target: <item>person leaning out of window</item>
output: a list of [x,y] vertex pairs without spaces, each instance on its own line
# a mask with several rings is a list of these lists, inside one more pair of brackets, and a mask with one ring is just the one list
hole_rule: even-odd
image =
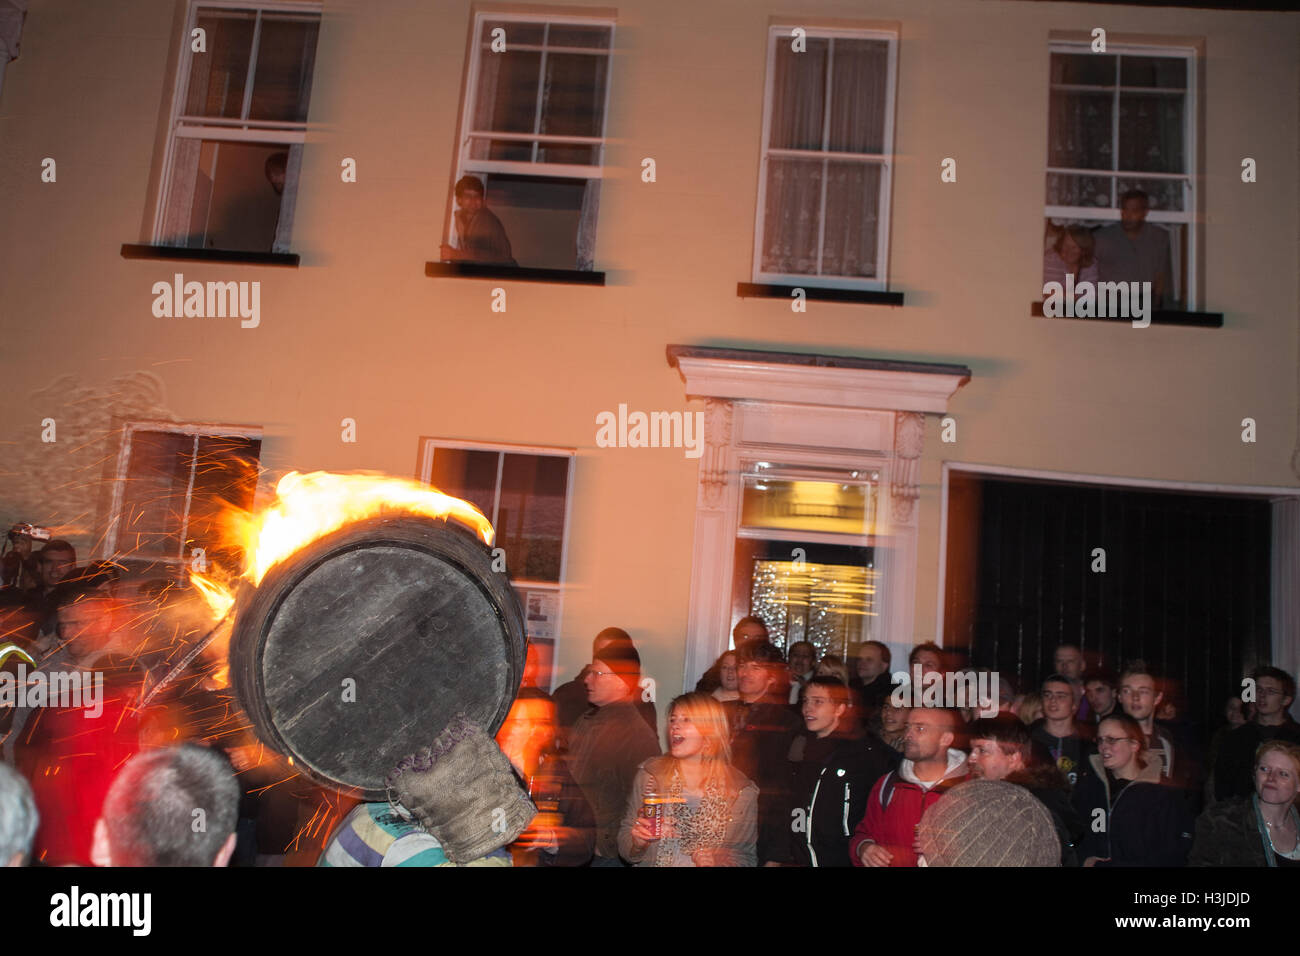
[[1092,232],[1083,226],[1072,225],[1061,229],[1055,240],[1044,253],[1043,272],[1043,284],[1054,282],[1064,287],[1066,274],[1073,274],[1075,286],[1082,282],[1097,283],[1099,274],[1095,258],[1095,243]]
[[454,246],[444,242],[440,248],[440,255],[443,260],[516,266],[510,241],[500,219],[486,207],[484,185],[478,178],[466,174],[453,187],[457,208],[454,214],[458,244]]
[[1300,790],[1300,746],[1283,740],[1272,740],[1260,745],[1255,756],[1254,793],[1248,797],[1234,797],[1215,804],[1204,811],[1197,821],[1195,839],[1188,866],[1277,867],[1300,867],[1300,820],[1294,803]]

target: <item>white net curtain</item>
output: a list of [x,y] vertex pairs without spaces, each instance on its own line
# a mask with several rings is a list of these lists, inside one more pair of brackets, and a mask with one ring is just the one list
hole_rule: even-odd
[[[768,156],[761,268],[763,272],[873,278],[876,272],[878,219],[883,163],[865,156],[885,153],[888,43],[880,40],[837,38],[808,38],[806,53],[793,53],[788,42],[777,42],[768,148],[777,152]],[[862,160],[826,154],[865,154]]]

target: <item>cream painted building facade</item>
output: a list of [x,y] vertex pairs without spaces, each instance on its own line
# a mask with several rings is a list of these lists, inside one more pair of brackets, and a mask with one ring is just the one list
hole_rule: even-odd
[[[945,464],[1249,490],[1278,497],[1282,539],[1294,547],[1297,421],[1300,15],[1082,4],[954,0],[630,1],[614,7],[410,1],[234,4],[155,0],[33,0],[0,92],[5,403],[0,415],[4,520],[54,524],[96,558],[124,552],[130,535],[115,492],[124,423],[218,426],[257,438],[265,471],[366,470],[424,477],[428,442],[572,454],[562,575],[550,608],[561,682],[578,670],[601,627],[626,627],[665,697],[693,680],[727,644],[744,478],[760,460],[813,469],[870,470],[884,563],[877,635],[899,650],[939,633]],[[1029,314],[1041,286],[1053,54],[1090,41],[1099,26],[1114,51],[1179,51],[1185,63],[1180,270],[1186,301],[1222,327],[1051,320]],[[249,96],[216,136],[243,129],[245,143],[285,142],[295,203],[262,226],[284,260],[162,258],[140,248],[168,244],[188,154],[183,131],[190,16],[253,10],[252,28],[320,12],[307,115],[250,123]],[[848,283],[788,280],[766,266],[760,219],[773,163],[772,71],[795,26],[811,40],[879,40],[881,81],[864,136],[885,146],[838,158],[884,179],[873,211],[874,261]],[[491,22],[611,26],[598,135],[523,133],[477,151],[469,135],[489,49],[473,41]],[[517,179],[501,208],[522,265],[555,269],[553,236],[577,234],[575,272],[603,273],[603,285],[572,275],[449,276],[430,266],[454,232],[452,186],[466,172]],[[598,446],[597,415],[629,410],[704,413],[703,449]],[[158,316],[154,286],[183,281],[260,283],[257,318]],[[531,182],[518,165],[545,155],[553,192],[530,213]],[[797,311],[784,285],[854,292],[854,302],[809,296]],[[777,289],[740,296],[741,283]],[[1249,417],[1258,440],[1241,441]]]

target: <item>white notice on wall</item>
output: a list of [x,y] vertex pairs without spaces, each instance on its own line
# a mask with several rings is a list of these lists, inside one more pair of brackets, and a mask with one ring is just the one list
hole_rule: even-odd
[[558,596],[555,592],[539,590],[528,590],[525,611],[526,631],[529,638],[536,639],[555,640],[555,629],[558,612]]

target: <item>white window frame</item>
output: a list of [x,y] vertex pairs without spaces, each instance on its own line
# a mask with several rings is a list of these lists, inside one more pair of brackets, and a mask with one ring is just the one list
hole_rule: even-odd
[[[737,492],[735,499],[735,539],[740,540],[794,542],[871,549],[874,555],[866,567],[880,582],[889,566],[888,558],[881,562],[882,552],[891,547],[890,535],[882,529],[883,518],[881,512],[885,500],[890,463],[884,456],[825,452],[813,455],[793,449],[784,448],[762,452],[749,451],[738,455]],[[776,481],[794,481],[801,480],[850,484],[875,489],[871,516],[864,515],[864,525],[860,533],[811,531],[794,528],[770,528],[744,525],[744,495],[748,479],[768,479]],[[881,607],[886,593],[879,584],[869,614],[875,621],[864,623],[864,631],[871,631],[866,640],[877,639],[876,629],[883,628]],[[739,570],[733,566],[731,587]],[[861,473],[861,477],[853,478],[852,473]]]
[[[752,275],[755,284],[776,284],[879,291],[888,290],[888,242],[890,230],[898,44],[898,32],[890,30],[870,29],[854,30],[807,27],[791,23],[769,27],[758,190]],[[880,194],[878,200],[876,253],[876,277],[872,279],[816,275],[764,272],[761,267],[766,207],[766,189],[769,157],[823,157],[825,162],[836,160],[858,161],[881,165]],[[808,39],[862,39],[883,40],[888,43],[884,128],[884,151],[878,154],[772,149],[770,140],[777,43],[792,42],[791,31],[797,27],[804,30]],[[819,259],[824,241],[826,195],[823,187],[820,215]],[[827,70],[827,110],[823,122],[823,140],[829,135],[829,97],[832,72]]]
[[[473,21],[465,99],[462,105],[462,124],[458,140],[456,181],[466,174],[502,173],[587,180],[604,178],[605,148],[608,141],[608,114],[612,88],[615,20],[608,18],[542,14],[500,13],[478,11]],[[483,47],[481,38],[484,21],[518,22],[542,25],[548,34],[550,25],[607,27],[610,31],[610,43],[607,49],[540,47],[511,44],[507,30],[507,49],[539,49],[543,52],[539,71],[544,71],[547,52],[560,52],[605,56],[609,62],[601,127],[606,136],[586,137],[542,134],[535,128],[532,134],[501,133],[470,128],[474,120]],[[470,157],[471,143],[477,139],[529,141],[533,143],[533,157],[537,155],[539,143],[548,142],[596,146],[598,162],[591,165],[476,159]],[[540,104],[534,112],[534,127],[541,118]]]
[[[263,427],[205,424],[191,424],[163,421],[130,421],[122,427],[122,440],[117,457],[108,524],[105,536],[105,553],[112,561],[131,557],[134,552],[120,553],[118,547],[125,493],[134,434],[143,431],[193,436],[196,447],[199,437],[233,437],[264,441]],[[194,478],[194,467],[192,463],[187,490],[185,513],[179,536],[179,550],[175,557],[147,558],[168,564],[184,565],[189,563],[191,557],[184,553],[187,534]]]
[[247,114],[250,107],[259,46],[262,13],[322,14],[323,0],[190,0],[184,32],[181,38],[182,52],[174,80],[160,188],[154,214],[151,242],[156,245],[168,245],[172,237],[165,234],[164,225],[173,182],[175,143],[177,139],[216,139],[231,142],[301,145],[306,143],[307,123],[188,116],[183,113],[194,53],[191,44],[192,31],[197,28],[199,8],[254,12],[257,16],[245,84],[241,114]]
[[[1046,194],[1046,177],[1054,173],[1086,175],[1111,179],[1112,196],[1118,202],[1117,185],[1119,179],[1183,180],[1183,211],[1151,210],[1146,219],[1153,223],[1172,223],[1185,225],[1187,274],[1185,283],[1173,282],[1175,287],[1186,285],[1185,307],[1194,312],[1197,306],[1198,256],[1199,249],[1196,180],[1198,175],[1196,133],[1199,122],[1197,85],[1199,62],[1197,49],[1191,46],[1108,43],[1104,56],[1114,56],[1116,68],[1112,105],[1112,170],[1097,170],[1047,166],[1043,183]],[[1184,114],[1183,148],[1187,168],[1184,173],[1153,173],[1119,170],[1119,99],[1121,91],[1146,92],[1148,87],[1120,87],[1120,56],[1182,57],[1187,63]],[[1081,207],[1045,204],[1045,218],[1072,221],[1078,220],[1120,222],[1119,208]],[[1049,112],[1051,89],[1102,91],[1109,88],[1050,83],[1050,59],[1052,54],[1092,54],[1090,42],[1081,41],[1051,41],[1049,45]],[[1171,278],[1176,279],[1182,265],[1171,247]],[[1159,93],[1169,93],[1169,88],[1158,88]]]
[[425,484],[431,484],[433,460],[437,450],[441,448],[463,451],[493,452],[499,453],[492,513],[486,516],[496,528],[505,454],[533,455],[568,459],[566,482],[565,515],[563,523],[559,577],[555,582],[530,580],[511,576],[509,567],[506,572],[512,586],[517,593],[532,590],[555,592],[556,596],[556,614],[553,643],[554,653],[558,655],[563,630],[562,623],[573,504],[574,481],[577,453],[576,449],[525,445],[516,445],[465,440],[421,437],[416,479]]

